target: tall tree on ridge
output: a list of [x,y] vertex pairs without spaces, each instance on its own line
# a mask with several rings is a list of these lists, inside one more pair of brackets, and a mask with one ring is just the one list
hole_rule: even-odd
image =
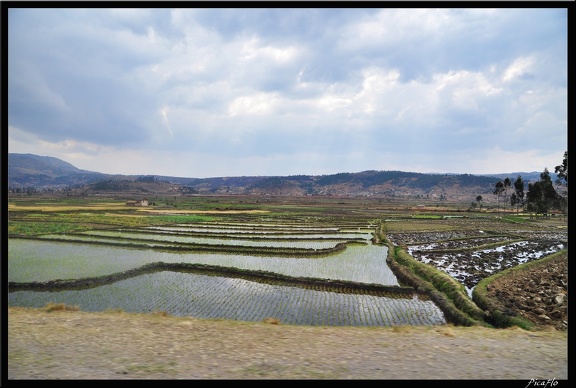
[[520,207],[524,208],[524,201],[525,197],[524,188],[524,183],[520,175],[519,175],[517,179],[514,183],[514,189],[515,189],[514,193],[512,193],[510,200],[512,206],[516,206],[517,212],[518,213]]
[[528,191],[526,195],[527,210],[536,212],[536,214],[547,214],[551,208],[560,208],[560,198],[553,185],[548,169],[546,167],[543,173],[540,174],[540,180],[533,183],[529,183],[528,187]]
[[555,173],[557,173],[557,177],[556,182],[559,186],[565,186],[565,190],[563,190],[560,194],[565,202],[566,207],[565,208],[565,214],[568,215],[568,151],[565,151],[563,160],[562,164],[555,167]]
[[495,186],[495,190],[494,190],[493,194],[497,196],[497,207],[499,211],[499,199],[501,195],[504,191],[504,184],[502,181],[498,181]]
[[508,177],[506,178],[505,178],[503,182],[504,194],[504,202],[508,202],[508,189],[512,186],[511,181]]

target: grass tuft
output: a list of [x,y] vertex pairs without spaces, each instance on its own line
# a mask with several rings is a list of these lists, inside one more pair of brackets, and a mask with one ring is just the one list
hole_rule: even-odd
[[453,325],[449,325],[445,326],[441,326],[437,328],[436,327],[436,332],[437,332],[446,336],[451,337],[455,337],[456,335],[453,329]]
[[62,303],[56,303],[58,304],[52,303],[48,303],[45,308],[46,312],[59,311],[79,311],[79,307],[77,306],[67,306],[66,304]]
[[170,316],[170,314],[165,311],[155,311],[151,313],[152,315],[166,317]]
[[115,313],[119,314],[124,313],[124,310],[119,308],[115,308],[117,309],[107,309],[103,311],[106,313]]
[[413,329],[412,328],[411,326],[403,325],[395,325],[393,326],[392,327],[392,331],[395,332],[399,333],[404,332],[409,332]]

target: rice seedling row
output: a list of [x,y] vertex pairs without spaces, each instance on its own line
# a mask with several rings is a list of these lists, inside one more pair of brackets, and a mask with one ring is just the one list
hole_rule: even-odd
[[211,233],[224,234],[236,236],[252,236],[256,235],[261,236],[278,236],[282,237],[287,236],[294,236],[301,235],[309,238],[314,237],[320,237],[328,235],[335,235],[339,237],[346,237],[344,236],[354,237],[365,236],[369,233],[350,233],[344,234],[337,230],[298,230],[300,231],[294,230],[274,231],[268,230],[246,230],[242,231],[238,230],[214,229],[186,227],[174,227],[164,226],[166,227],[150,228],[146,228],[150,230],[166,231],[195,233]]
[[191,263],[213,265],[251,270],[267,271],[295,277],[310,277],[389,285],[398,285],[398,281],[386,263],[387,248],[369,245],[359,246],[350,246],[344,251],[338,254],[322,258],[311,258],[261,257],[249,255],[186,253],[179,253],[134,249],[106,245],[72,244],[42,240],[16,239],[8,239],[8,251],[10,259],[8,263],[8,281],[13,282],[30,282],[103,276],[137,268],[146,264],[158,262],[173,263]]
[[302,225],[270,224],[252,224],[246,223],[238,224],[224,223],[218,222],[217,224],[195,223],[193,225],[189,224],[176,224],[175,227],[187,229],[200,229],[224,231],[244,231],[248,232],[255,231],[282,231],[295,232],[302,231],[316,233],[333,232],[337,232],[342,228],[336,227],[303,226]]
[[137,234],[143,236],[143,238],[150,238],[149,236],[161,238],[167,238],[174,236],[217,239],[251,241],[303,241],[307,240],[322,241],[345,241],[349,240],[358,241],[365,241],[371,238],[371,233],[358,234],[360,233],[350,233],[334,235],[330,237],[322,235],[287,235],[277,236],[245,235],[239,236],[232,234],[210,233],[201,232],[199,233],[171,231],[166,230],[160,231],[156,230],[154,231],[146,229],[123,229],[114,230],[96,230],[86,231],[79,233],[74,233],[80,235],[109,236],[114,236],[121,237],[122,235]]
[[291,247],[254,246],[232,245],[219,245],[187,243],[172,241],[168,242],[150,239],[135,239],[127,237],[121,238],[109,236],[101,236],[97,239],[75,234],[71,236],[50,236],[50,238],[38,237],[19,237],[25,239],[41,239],[74,244],[85,244],[112,245],[120,247],[139,249],[148,249],[158,251],[185,252],[222,253],[229,254],[249,254],[263,256],[306,257],[318,257],[331,255],[345,250],[348,244],[363,244],[358,242],[353,241],[345,243],[340,242],[331,247],[319,249]]
[[[342,288],[340,293],[326,290],[322,287],[318,290],[288,286],[269,285],[236,278],[208,276],[168,271],[163,271],[138,276],[113,283],[82,290],[48,291],[15,291],[9,293],[9,304],[30,307],[40,307],[50,303],[61,303],[78,306],[85,311],[100,311],[108,309],[120,309],[133,312],[165,311],[171,314],[211,318],[221,318],[259,321],[267,317],[279,318],[283,323],[313,325],[345,325],[382,326],[413,323],[427,325],[445,323],[443,315],[432,302],[410,297],[377,297],[365,292],[348,294],[349,289]],[[404,310],[417,311],[424,310],[426,319],[415,317],[410,321],[411,315],[400,317],[392,312],[388,315],[380,312],[397,309],[399,303]]]
[[[108,237],[120,239],[127,238],[137,240],[190,243],[205,245],[219,245],[268,247],[291,248],[297,248],[320,249],[333,248],[337,242],[346,242],[346,238],[338,239],[333,239],[330,241],[306,240],[301,239],[283,240],[279,241],[266,239],[262,240],[250,240],[228,238],[228,239],[204,237],[192,237],[184,235],[158,234],[148,234],[144,233],[119,231],[120,232],[110,231],[93,231],[93,232],[78,234],[75,236],[88,235],[86,236]],[[49,238],[54,238],[58,237],[57,235],[43,236]],[[357,239],[358,243],[365,240]]]

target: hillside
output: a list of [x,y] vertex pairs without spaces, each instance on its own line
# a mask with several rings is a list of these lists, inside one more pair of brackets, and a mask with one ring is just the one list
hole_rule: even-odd
[[53,157],[24,154],[8,153],[8,187],[32,187],[41,188],[48,187],[61,188],[76,185],[80,185],[104,179],[105,174],[79,169],[69,163]]
[[520,174],[525,182],[539,179],[539,173],[514,173],[489,176],[466,174],[431,174],[397,171],[378,171],[374,170],[355,173],[342,173],[318,176],[306,175],[282,176],[257,176],[194,178],[157,176],[112,175],[78,169],[71,164],[53,157],[10,153],[8,157],[8,187],[12,191],[18,188],[34,187],[39,190],[46,189],[62,189],[74,195],[86,195],[105,192],[173,194],[220,194],[302,196],[306,195],[396,197],[407,197],[436,200],[443,199],[473,201],[480,194],[486,199],[492,196],[495,183],[507,176],[514,181]]

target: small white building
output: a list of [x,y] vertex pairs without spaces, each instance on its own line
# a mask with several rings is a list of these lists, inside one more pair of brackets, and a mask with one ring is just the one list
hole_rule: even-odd
[[129,206],[148,206],[149,204],[149,203],[148,199],[144,198],[143,199],[137,200],[131,200],[126,202],[126,205]]

